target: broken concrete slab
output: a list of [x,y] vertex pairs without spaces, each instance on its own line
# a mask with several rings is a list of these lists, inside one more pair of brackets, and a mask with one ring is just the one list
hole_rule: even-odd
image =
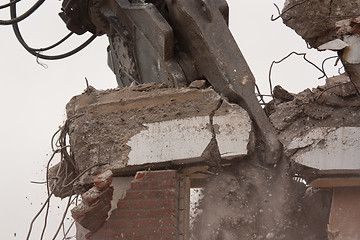
[[348,0],[306,0],[299,2],[296,0],[286,0],[282,15],[281,15],[285,24],[296,31],[310,46],[319,50],[336,50],[345,70],[356,87],[357,90],[360,94],[360,39],[359,35],[360,31],[360,2]]
[[250,139],[251,127],[251,121],[246,111],[236,105],[223,102],[221,108],[216,111],[211,123],[212,116],[198,116],[159,122],[142,124],[148,128],[130,138],[127,144],[131,149],[129,155],[128,166],[141,165],[149,163],[157,163],[171,161],[180,161],[183,163],[205,160],[203,153],[210,143],[214,135],[217,143],[220,156],[225,159],[231,159],[245,156],[248,152],[248,147]]
[[252,123],[249,117],[247,112],[236,104],[230,104],[224,101],[221,106],[215,113],[213,117],[212,122],[213,129],[218,146],[221,158],[230,160],[231,159],[240,157],[244,156],[253,151],[253,149],[248,148],[254,147],[255,143],[249,144],[256,139],[254,137],[249,130],[252,129]]
[[[227,160],[246,156],[253,149],[252,124],[247,112],[236,105],[230,104],[212,89],[168,88],[164,85],[148,84],[117,90],[97,91],[76,96],[67,104],[67,114],[70,122],[69,131],[71,150],[79,172],[95,164],[106,163],[103,167],[112,171],[116,175],[132,174],[138,170],[174,166],[189,163],[214,161],[211,156],[216,155],[221,161],[221,157]],[[92,184],[90,176],[98,173],[102,168],[96,168],[89,174],[83,176],[80,180],[80,185]]]
[[314,128],[305,134],[299,137],[295,137],[287,147],[288,150],[292,150],[297,149],[297,151],[291,158],[295,163],[322,171],[358,170],[360,173],[360,162],[358,158],[360,154],[360,127],[342,127],[338,128],[332,127],[321,127],[317,128]]
[[284,23],[289,27],[293,29],[307,42],[313,47],[318,48],[319,46],[341,37],[341,32],[338,33],[339,28],[337,25],[338,21],[346,20],[360,16],[360,2],[351,0],[306,0],[300,2],[296,0],[286,0],[284,5],[282,17]]
[[356,91],[348,75],[344,74],[338,76],[329,78],[326,79],[326,83],[325,85],[326,89],[330,89],[332,93],[333,93],[338,96],[345,98],[346,97],[351,96],[356,94]]
[[156,163],[170,161],[195,161],[200,159],[205,149],[212,139],[212,133],[210,127],[209,116],[201,116],[197,117],[192,117],[184,119],[177,119],[160,122],[143,124],[147,129],[143,130],[130,138],[127,144],[131,149],[128,156],[128,166],[141,165],[148,163]]
[[312,90],[308,89],[298,94],[293,94],[294,98],[292,101],[280,98],[276,98],[272,103],[272,111],[270,117],[271,121],[278,131],[280,140],[283,144],[285,153],[289,160],[293,163],[294,171],[303,176],[311,181],[320,174],[332,174],[341,171],[342,174],[356,171],[360,171],[360,165],[356,159],[359,154],[359,148],[358,141],[360,129],[360,111],[359,98],[353,85],[350,81],[348,76],[341,75],[327,79],[326,85],[318,87]]

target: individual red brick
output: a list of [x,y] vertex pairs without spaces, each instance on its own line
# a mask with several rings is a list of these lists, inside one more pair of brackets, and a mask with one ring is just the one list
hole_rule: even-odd
[[131,219],[144,217],[145,215],[145,211],[143,210],[130,210],[118,209],[115,211],[115,215],[117,218],[126,219],[131,218]]
[[114,235],[112,230],[110,229],[106,229],[102,228],[97,231],[93,233],[89,232],[91,233],[91,235],[90,239],[102,239],[100,240],[107,239],[111,239],[113,236]]
[[[90,231],[94,233],[95,232],[103,225],[106,220],[106,216],[105,216],[101,218],[92,218],[91,221],[87,221],[87,223],[86,224],[80,223],[78,224],[80,224],[84,227]],[[85,219],[88,220],[90,219]]]
[[172,179],[168,180],[163,180],[161,186],[164,188],[172,188],[176,187],[177,181],[175,179]]
[[126,229],[114,229],[114,239],[132,238],[135,237],[144,237],[144,235],[142,229],[143,228],[128,228]]
[[165,235],[175,235],[176,231],[177,230],[173,227],[168,227],[170,228],[143,228],[143,234],[144,236],[159,235],[159,237]]
[[146,178],[147,172],[145,171],[141,171],[137,172],[134,179],[137,180],[142,180]]
[[149,190],[145,192],[145,197],[149,199],[159,199],[170,198],[175,197],[175,191],[171,189],[161,189],[157,190]]
[[83,203],[89,206],[98,201],[98,196],[100,195],[100,191],[95,187],[93,187],[81,195]]
[[87,206],[83,204],[81,204],[71,209],[71,213],[73,217],[77,222],[81,222],[86,220],[86,218],[93,218],[95,214],[96,215],[100,215],[98,213],[101,215],[105,215],[106,212],[106,215],[109,209],[110,211],[110,202],[108,203],[103,202],[99,202],[95,205],[91,206]]
[[119,200],[117,204],[117,208],[120,209],[124,209],[129,207],[129,201],[127,200]]
[[110,219],[104,223],[104,228],[109,229],[123,228],[127,228],[129,225],[129,220],[117,219]]
[[160,183],[158,181],[154,181],[155,180],[151,181],[132,181],[131,184],[131,189],[147,189],[156,188],[160,187]]
[[164,199],[166,200],[161,200],[161,207],[166,208],[173,208],[177,207],[177,203],[176,199]]
[[86,192],[82,194],[82,199],[83,203],[89,206],[90,206],[97,202],[101,199],[103,201],[110,201],[112,200],[113,192],[113,187],[109,187],[103,190],[104,191],[100,191],[95,187],[93,187]]
[[148,171],[146,175],[146,178],[149,179],[170,179],[178,177],[175,175],[177,175],[175,170],[163,170],[161,171]]
[[104,202],[100,201],[95,205],[90,207],[85,205],[80,205],[72,209],[71,212],[74,219],[75,220],[81,225],[92,232],[94,232],[106,221],[108,213],[111,208],[111,203],[109,202]]
[[137,219],[130,221],[130,226],[133,227],[154,227],[159,225],[159,219],[155,218],[151,218],[149,219]]
[[175,215],[175,210],[173,209],[154,209],[152,210],[147,210],[146,212],[146,216],[151,217],[170,217]]
[[110,186],[112,182],[112,178],[113,174],[111,170],[107,170],[103,172],[94,177],[93,181],[97,189],[101,191],[106,188]]
[[143,198],[145,197],[145,193],[144,191],[128,190],[126,193],[126,197],[124,198],[128,199],[132,199]]
[[159,240],[159,238],[157,237],[152,237],[147,236],[143,237],[140,237],[132,238],[132,240]]
[[161,236],[160,240],[177,240],[177,237],[175,235],[172,235],[168,236]]
[[144,208],[146,209],[159,207],[159,200],[155,200],[157,199],[153,200],[134,200],[130,201],[130,207],[133,208]]
[[108,213],[111,208],[111,201],[99,201],[97,204],[90,207],[86,214],[86,216],[92,216],[90,217],[97,216],[101,216],[106,215],[106,217]]
[[159,223],[161,227],[171,226],[175,226],[176,221],[174,217],[167,217],[169,218],[164,218],[160,219]]

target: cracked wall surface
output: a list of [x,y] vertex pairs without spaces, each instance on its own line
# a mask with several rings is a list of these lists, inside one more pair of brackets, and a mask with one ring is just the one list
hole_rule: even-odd
[[[283,144],[286,155],[292,163],[295,163],[298,173],[310,178],[316,177],[321,171],[334,170],[338,171],[359,169],[357,157],[360,153],[359,146],[360,106],[360,100],[357,94],[354,86],[347,75],[344,74],[327,79],[325,85],[312,89],[307,89],[297,94],[292,94],[294,99],[284,98],[282,93],[275,94],[275,99],[266,107],[270,116],[271,121],[279,133],[280,140]],[[307,170],[308,167],[313,170]]]
[[223,160],[229,160],[246,156],[254,147],[252,123],[246,111],[237,105],[231,104],[224,100],[211,88],[204,89],[184,88],[176,89],[154,84],[148,84],[117,90],[97,91],[76,96],[67,104],[67,113],[69,121],[69,132],[71,149],[79,172],[95,164],[104,163],[105,165],[95,169],[89,174],[83,176],[77,184],[84,186],[91,183],[91,175],[97,174],[102,169],[110,169],[116,175],[134,174],[136,171],[151,168],[159,168],[198,162],[205,162],[209,165],[216,166]]
[[338,128],[332,127],[321,127],[319,128],[315,128],[303,135],[304,136],[294,138],[288,146],[289,150],[297,149],[297,152],[292,157],[294,162],[305,166],[323,171],[330,170],[336,171],[347,170],[356,170],[360,169],[360,161],[357,159],[360,154],[360,128],[356,127],[342,127]]

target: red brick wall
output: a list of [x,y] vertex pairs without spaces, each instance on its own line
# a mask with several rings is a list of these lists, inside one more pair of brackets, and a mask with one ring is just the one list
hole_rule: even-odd
[[138,172],[131,184],[131,189],[128,190],[124,199],[119,200],[117,208],[112,213],[110,217],[99,230],[91,235],[89,239],[94,240],[120,239],[127,240],[173,240],[178,239],[178,211],[179,183],[176,171],[172,170],[154,171]]

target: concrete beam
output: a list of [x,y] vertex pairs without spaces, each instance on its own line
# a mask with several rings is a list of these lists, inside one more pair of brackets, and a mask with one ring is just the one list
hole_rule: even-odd
[[360,171],[360,163],[359,159],[360,151],[360,127],[342,127],[338,128],[332,127],[320,127],[312,129],[302,136],[293,138],[289,145],[287,147],[288,150],[298,150],[291,158],[295,163],[299,164],[322,171],[340,171],[349,170],[351,171],[356,170]]
[[[79,172],[95,164],[106,163],[103,168],[110,169],[116,175],[128,175],[140,170],[150,169],[157,169],[190,163],[198,163],[212,165],[221,164],[222,159],[229,160],[246,156],[250,150],[254,149],[252,123],[246,111],[237,105],[231,104],[224,100],[211,88],[201,90],[184,88],[179,89],[167,88],[161,85],[147,84],[119,90],[97,91],[76,96],[67,104],[67,114],[70,122],[69,127],[70,142],[73,155]],[[96,168],[89,175],[85,175],[80,180],[81,185],[91,182],[90,176],[95,174],[102,168]]]

